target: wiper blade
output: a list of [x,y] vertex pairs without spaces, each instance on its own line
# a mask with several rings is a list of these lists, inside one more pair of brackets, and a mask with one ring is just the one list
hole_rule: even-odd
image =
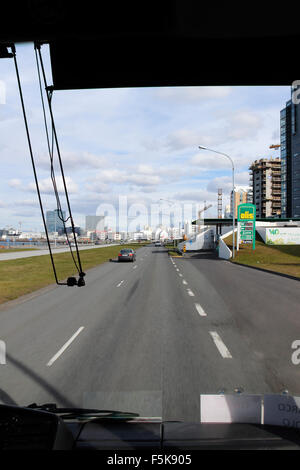
[[129,412],[125,412],[117,410],[85,409],[87,408],[57,408],[56,404],[50,403],[39,405],[35,403],[28,405],[27,409],[28,408],[59,414],[63,419],[86,418],[90,418],[115,419],[131,419],[141,416],[137,413]]

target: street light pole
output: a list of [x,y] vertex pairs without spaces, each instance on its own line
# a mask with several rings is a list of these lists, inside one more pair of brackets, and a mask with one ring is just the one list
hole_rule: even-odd
[[234,163],[231,157],[228,155],[222,152],[207,148],[208,147],[199,146],[199,149],[203,150],[207,150],[224,156],[228,158],[230,160],[232,167],[232,192],[233,196],[232,207],[232,219],[233,237],[233,241],[232,258],[236,257],[235,256],[235,192],[234,187],[235,189],[234,182]]

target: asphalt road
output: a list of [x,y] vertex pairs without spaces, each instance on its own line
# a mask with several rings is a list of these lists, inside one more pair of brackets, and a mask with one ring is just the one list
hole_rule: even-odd
[[204,254],[186,259],[169,258],[165,249],[149,246],[138,249],[136,263],[106,263],[87,272],[85,288],[51,287],[36,293],[29,298],[16,300],[0,308],[0,339],[6,343],[6,364],[0,365],[0,402],[25,405],[35,402],[39,404],[53,402],[63,406],[79,406],[135,411],[144,416],[157,416],[167,419],[199,421],[200,393],[234,392],[237,387],[247,393],[281,393],[284,389],[295,395],[300,395],[300,365],[294,365],[291,360],[293,340],[300,339],[300,285],[297,281],[231,264]]

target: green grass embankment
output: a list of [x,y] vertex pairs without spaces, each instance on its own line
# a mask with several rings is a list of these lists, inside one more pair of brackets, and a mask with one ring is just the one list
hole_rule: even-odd
[[[289,275],[300,278],[300,245],[266,245],[257,234],[256,237],[255,250],[252,249],[252,244],[241,244],[239,251],[236,251],[235,259],[230,261],[237,263],[262,268],[270,271]],[[232,248],[232,235],[224,239],[224,241],[231,250]]]

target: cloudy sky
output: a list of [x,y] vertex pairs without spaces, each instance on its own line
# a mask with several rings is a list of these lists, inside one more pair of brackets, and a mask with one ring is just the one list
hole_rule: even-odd
[[[101,204],[117,203],[120,195],[128,197],[128,205],[143,204],[148,207],[159,202],[161,198],[179,203],[208,203],[213,205],[206,214],[211,217],[217,215],[217,188],[223,188],[223,209],[229,201],[229,192],[231,188],[231,169],[229,161],[225,157],[197,149],[200,144],[231,155],[235,163],[237,185],[247,186],[249,179],[248,166],[254,159],[278,155],[274,150],[269,150],[269,145],[279,143],[279,113],[290,96],[290,87],[225,87],[138,88],[55,91],[53,97],[53,109],[75,225],[85,226],[85,215],[100,213]],[[0,160],[1,166],[0,205],[0,229],[8,225],[18,228],[20,221],[24,230],[42,230],[42,224],[16,80],[13,59],[0,59]],[[56,208],[50,176],[50,169],[33,45],[17,46],[17,56],[33,147],[45,210]],[[47,45],[43,46],[42,51],[46,66],[48,83],[52,83]],[[60,190],[62,183],[57,171],[57,185]]]

